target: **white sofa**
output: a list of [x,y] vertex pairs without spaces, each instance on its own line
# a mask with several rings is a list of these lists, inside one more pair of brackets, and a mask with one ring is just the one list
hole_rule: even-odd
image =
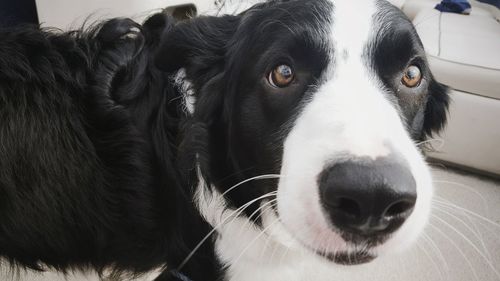
[[470,15],[463,15],[448,13],[440,13],[433,8],[440,1],[424,0],[408,0],[401,5],[402,10],[412,19],[425,47],[432,70],[438,81],[450,87],[452,102],[450,108],[448,125],[439,138],[443,139],[442,145],[437,141],[433,143],[437,151],[429,153],[430,157],[453,164],[491,174],[500,175],[500,21],[500,11],[493,6],[474,1],[470,1],[472,5],[472,11]]

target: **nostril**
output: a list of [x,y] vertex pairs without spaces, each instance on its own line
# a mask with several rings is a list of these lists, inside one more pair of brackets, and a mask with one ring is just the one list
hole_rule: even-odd
[[361,209],[359,205],[356,201],[349,198],[342,197],[337,199],[337,209],[342,212],[346,215],[353,216],[351,217],[357,218],[361,216]]
[[387,209],[384,215],[385,217],[389,217],[389,218],[407,214],[409,210],[413,209],[415,202],[413,201],[403,200],[394,203]]

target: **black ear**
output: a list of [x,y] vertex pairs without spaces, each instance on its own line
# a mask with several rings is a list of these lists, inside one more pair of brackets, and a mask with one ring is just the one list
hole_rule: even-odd
[[157,45],[159,44],[163,34],[168,33],[175,25],[176,20],[172,17],[164,13],[158,13],[153,15],[146,19],[142,25],[143,32],[145,35],[147,41]]
[[187,168],[184,170],[190,170],[193,162],[197,157],[203,171],[208,171],[209,156],[210,147],[209,149],[210,139],[209,132],[213,131],[212,127],[220,120],[223,109],[224,101],[223,81],[224,73],[219,73],[207,81],[200,89],[200,93],[196,102],[196,109],[192,117],[185,124],[183,140],[179,148],[180,154],[180,166]]
[[155,58],[155,63],[158,68],[168,72],[174,71],[184,67],[197,71],[203,71],[209,67],[213,67],[223,62],[228,43],[231,39],[239,23],[239,16],[225,15],[227,16],[216,17],[202,16],[185,21],[180,22],[164,35],[162,41]]
[[425,110],[423,132],[425,136],[430,137],[435,133],[437,133],[443,129],[446,123],[450,99],[448,93],[448,87],[439,83],[433,80],[430,84],[428,97]]

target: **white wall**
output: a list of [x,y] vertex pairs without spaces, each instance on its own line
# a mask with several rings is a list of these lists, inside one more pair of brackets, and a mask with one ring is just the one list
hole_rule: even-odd
[[39,19],[43,26],[48,27],[55,27],[63,29],[79,28],[86,19],[93,22],[99,19],[103,19],[113,17],[130,17],[139,22],[152,13],[160,11],[166,7],[192,3],[196,5],[198,11],[206,11],[214,8],[214,0],[36,0]]

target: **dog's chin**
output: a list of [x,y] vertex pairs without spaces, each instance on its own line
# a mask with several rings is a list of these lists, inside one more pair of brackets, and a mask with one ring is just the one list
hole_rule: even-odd
[[[308,245],[293,235],[291,235],[292,239],[298,242],[298,244],[319,256],[335,264],[348,266],[365,264],[370,262],[377,258],[377,255],[369,250],[359,251],[350,251],[328,252],[323,250],[315,249],[310,245]],[[364,237],[357,235],[342,233],[339,235],[346,241],[352,245],[357,245],[366,249],[374,248],[384,243],[389,237],[389,235],[374,236],[368,237]],[[279,219],[279,214],[277,210],[273,208],[273,214]],[[287,229],[286,224],[282,225]]]
[[351,253],[343,252],[340,252],[336,253],[331,253],[327,254],[317,253],[321,256],[325,258],[330,261],[340,265],[347,265],[347,266],[364,264],[373,261],[376,257],[375,255],[365,252],[357,252]]

